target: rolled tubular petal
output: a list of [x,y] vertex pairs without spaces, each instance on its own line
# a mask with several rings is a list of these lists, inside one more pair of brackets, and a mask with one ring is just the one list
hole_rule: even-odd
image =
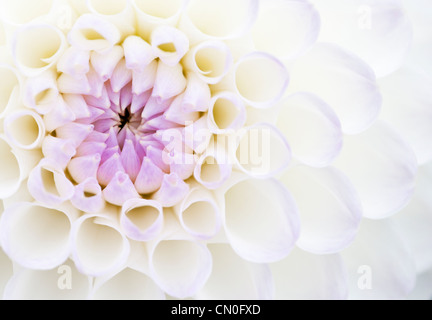
[[90,66],[89,64],[90,58],[90,52],[86,50],[78,49],[74,47],[69,47],[65,52],[60,59],[57,65],[57,69],[59,72],[63,72],[73,76],[78,75],[86,74],[89,70]]
[[211,254],[205,245],[200,242],[193,241],[182,235],[178,228],[181,228],[173,222],[168,219],[168,225],[164,229],[164,233],[159,240],[152,241],[147,243],[147,247],[149,260],[149,268],[151,277],[162,290],[173,297],[180,298],[184,298],[191,297],[199,291],[204,285],[210,274],[212,266],[212,258]]
[[238,169],[251,176],[257,178],[265,178],[272,177],[287,168],[291,161],[291,150],[289,145],[282,133],[273,125],[265,123],[257,123],[259,124],[244,128],[237,133],[237,140],[230,152],[233,158],[233,162]]
[[41,146],[46,134],[44,122],[38,114],[29,110],[23,110],[11,114],[5,119],[4,126],[5,133],[12,145],[18,148],[29,150],[35,149]]
[[332,109],[323,101],[319,98],[311,94],[303,93],[298,93],[291,96],[277,104],[278,111],[277,124],[278,129],[282,132],[289,143],[292,149],[294,157],[303,163],[313,167],[325,167],[331,164],[335,158],[339,155],[343,143],[343,139],[340,121]]
[[165,295],[163,292],[148,275],[130,268],[125,268],[124,270],[107,279],[98,278],[92,291],[91,297],[96,300],[165,300]]
[[124,268],[130,251],[130,246],[129,242],[117,224],[116,218],[110,214],[103,212],[98,214],[88,215],[83,216],[74,223],[72,229],[72,253],[73,259],[79,271],[88,275],[97,277],[102,276],[116,272]]
[[247,116],[246,107],[242,100],[236,95],[230,92],[226,91],[213,95],[208,112],[208,126],[212,133],[221,134],[232,132],[232,130],[237,130],[241,128],[245,125]]
[[27,185],[30,193],[36,200],[45,205],[55,207],[71,199],[74,194],[74,187],[71,181],[66,177],[64,172],[60,166],[51,159],[43,159],[33,170],[30,174]]
[[35,110],[39,113],[44,115],[48,113],[53,110],[56,106],[58,102],[58,96],[59,92],[57,86],[57,76],[54,72],[48,71],[37,77],[27,79],[24,86],[23,99],[24,104],[28,107]]
[[[333,44],[323,43],[319,43],[312,48],[307,54],[295,61],[293,68],[290,69],[291,79],[289,92],[305,91],[313,93],[317,95],[333,108],[341,122],[343,132],[347,134],[357,134],[364,131],[370,127],[376,119],[381,109],[382,98],[377,85],[375,75],[373,71],[369,66],[356,56]],[[311,73],[314,77],[310,77]]]
[[54,0],[44,0],[36,2],[29,0],[20,0],[12,2],[2,0],[0,3],[0,9],[2,13],[2,20],[11,25],[16,26],[22,25],[30,22],[35,19],[46,16],[51,12],[53,8]]
[[233,58],[228,46],[224,42],[215,40],[210,40],[201,43],[192,48],[187,54],[185,58],[185,64],[186,68],[194,72],[200,79],[209,84],[215,84],[221,81],[228,73],[233,64]]
[[98,15],[102,17],[116,26],[124,37],[131,34],[135,32],[135,16],[131,1],[127,0],[86,0],[86,3],[91,13]]
[[248,261],[259,263],[269,263],[283,259],[291,252],[299,236],[300,227],[297,207],[291,195],[282,184],[273,179],[263,180],[250,179],[244,176],[233,175],[232,179],[228,184],[227,190],[220,200],[224,210],[223,221],[226,234],[232,247],[239,256]]
[[178,177],[179,176],[175,173],[164,176],[161,187],[152,197],[155,200],[161,203],[163,207],[171,207],[179,203],[186,196],[189,191],[189,185]]
[[67,166],[72,157],[75,155],[76,151],[72,142],[68,140],[60,139],[54,137],[50,135],[44,139],[42,147],[42,151],[44,156],[51,159],[61,167],[61,168],[66,169]]
[[75,193],[71,199],[71,203],[78,209],[86,213],[96,213],[101,211],[105,206],[105,201],[103,197],[101,188],[97,180],[90,177],[75,187]]
[[157,237],[162,230],[164,223],[163,207],[159,203],[153,200],[139,199],[132,199],[125,202],[122,208],[120,222],[127,236],[131,239],[139,241],[148,241]]
[[100,53],[96,51],[92,52],[90,60],[93,68],[103,80],[108,80],[112,75],[116,66],[123,57],[124,52],[122,46],[116,45],[107,52]]
[[124,41],[123,45],[126,63],[127,68],[138,71],[144,72],[145,68],[156,58],[153,51],[151,45],[138,36],[130,36]]
[[292,194],[299,209],[301,223],[302,227],[297,245],[304,250],[317,254],[326,254],[337,253],[349,246],[354,239],[357,233],[362,216],[362,208],[361,203],[356,191],[349,180],[339,171],[330,167],[323,169],[315,169],[299,166],[290,169],[280,177],[281,181]]
[[282,98],[287,88],[290,81],[290,76],[285,66],[275,57],[269,54],[262,52],[253,52],[242,57],[236,64],[233,70],[219,84],[215,85],[215,89],[222,91],[223,90],[233,91],[240,95],[247,105],[257,108],[267,108],[271,107]]
[[188,35],[192,44],[208,39],[227,39],[238,38],[247,32],[255,22],[258,11],[259,1],[253,0],[241,0],[234,3],[227,0],[218,1],[216,2],[209,0],[191,0],[188,5],[184,15],[183,15],[179,25],[179,28]]
[[218,234],[222,225],[222,214],[218,204],[211,192],[202,187],[196,186],[197,187],[192,187],[189,193],[180,204],[179,204],[173,208],[182,226],[186,231],[189,234],[200,240],[205,240],[213,237]]
[[27,268],[34,269],[48,270],[57,266],[63,263],[71,253],[71,243],[70,236],[72,223],[77,218],[78,212],[71,208],[63,209],[59,208],[55,209],[51,209],[42,205],[23,202],[25,203],[17,203],[6,210],[2,216],[0,226],[2,247],[12,260]]
[[177,29],[173,27],[169,27],[161,26],[156,29],[152,32],[151,39],[151,43],[154,55],[159,58],[162,62],[169,66],[174,66],[180,62],[180,61],[189,50],[189,40],[182,32]]
[[5,138],[0,137],[0,153],[2,157],[3,164],[0,168],[0,195],[2,199],[12,196],[19,188],[22,182],[29,176],[30,172],[41,159],[41,154],[37,151],[31,151],[29,152],[13,148]]
[[212,244],[208,246],[213,258],[213,265],[211,274],[203,289],[201,289],[195,297],[199,300],[264,300],[273,299],[273,293],[274,289],[272,276],[269,267],[263,264],[255,264],[241,259],[232,249],[228,244]]
[[10,66],[5,64],[0,64],[0,77],[2,80],[2,85],[0,89],[0,118],[4,118],[11,110],[17,106],[19,102],[20,90],[20,83],[21,81],[19,73],[15,69]]
[[320,29],[320,19],[319,14],[315,8],[307,1],[293,1],[272,0],[260,2],[260,8],[257,20],[252,29],[253,41],[257,50],[268,52],[280,58],[286,58],[293,59],[307,51],[317,40]]
[[110,22],[105,20],[99,16],[88,14],[84,14],[78,18],[68,36],[68,40],[72,45],[84,50],[94,50],[101,53],[106,52],[119,42],[121,40],[121,36],[120,32],[115,25]]
[[48,24],[29,24],[21,27],[17,30],[12,45],[12,54],[17,67],[25,76],[36,76],[51,68],[59,59],[66,47],[66,40],[64,34],[58,29]]
[[83,300],[88,299],[92,284],[91,278],[80,273],[76,268],[73,261],[67,260],[64,264],[55,267],[50,270],[41,270],[23,269],[17,272],[9,281],[6,288],[4,298],[7,300]]
[[382,121],[378,121],[374,126],[365,133],[345,139],[344,149],[334,164],[345,173],[352,182],[359,195],[363,208],[365,217],[375,219],[382,219],[390,216],[402,209],[409,201],[413,195],[417,170],[417,160],[412,150],[393,128]]
[[345,300],[348,296],[348,277],[344,262],[340,255],[316,255],[305,252],[299,249],[295,249],[289,256],[282,261],[270,264],[271,273],[274,279],[275,291],[275,299],[282,300]]
[[160,25],[176,26],[183,11],[188,1],[189,0],[132,0],[132,3],[136,11],[138,26],[138,35],[149,42],[152,31]]

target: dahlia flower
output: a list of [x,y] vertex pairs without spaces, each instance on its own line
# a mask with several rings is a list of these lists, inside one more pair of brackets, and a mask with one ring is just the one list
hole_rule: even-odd
[[0,203],[0,291],[5,299],[342,299],[400,299],[410,297],[427,297],[432,293],[421,284],[429,283],[432,264],[430,228],[432,205],[427,193],[431,187],[432,133],[431,65],[425,52],[431,52],[430,5],[425,1],[380,0],[99,0],[0,0]]

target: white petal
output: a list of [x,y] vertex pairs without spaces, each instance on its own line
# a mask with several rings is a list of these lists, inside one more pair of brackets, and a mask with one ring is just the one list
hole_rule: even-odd
[[90,14],[84,14],[78,18],[68,36],[69,43],[74,46],[83,50],[94,50],[101,53],[109,50],[121,40],[121,36],[120,32],[116,26],[102,18],[102,17]]
[[183,74],[182,65],[178,64],[172,67],[169,66],[160,61],[158,64],[157,74],[153,90],[153,96],[156,97],[162,101],[172,98],[181,93],[185,90],[187,83],[186,79]]
[[211,192],[201,187],[197,186],[192,188],[189,193],[180,204],[174,207],[174,210],[182,226],[186,231],[189,234],[200,240],[210,239],[219,233],[222,223],[222,214],[216,200]]
[[161,26],[156,29],[152,32],[151,39],[151,43],[154,55],[159,58],[162,62],[169,66],[174,66],[180,62],[180,61],[189,50],[189,40],[182,32],[177,29],[173,27],[165,26]]
[[[233,162],[238,169],[247,174],[253,177],[260,178],[266,178],[271,177],[287,168],[291,161],[291,150],[289,145],[282,133],[274,126],[266,123],[259,123],[250,127],[243,128],[237,132],[235,144],[230,143],[230,156],[233,157]],[[229,138],[233,140],[235,136]]]
[[257,20],[253,28],[253,40],[257,50],[268,52],[281,58],[294,58],[306,52],[317,40],[320,29],[320,19],[319,14],[311,4],[306,1],[299,1],[267,0],[260,3],[260,8]]
[[13,195],[19,188],[22,181],[27,178],[30,172],[38,162],[37,158],[42,158],[26,152],[20,152],[16,149],[13,149],[9,143],[4,138],[0,137],[0,153],[2,156],[2,165],[0,168],[0,198],[6,198]]
[[221,202],[224,213],[223,220],[226,234],[232,247],[242,258],[252,262],[261,263],[275,262],[284,258],[289,254],[298,238],[299,234],[299,226],[298,211],[293,198],[283,185],[274,179],[262,180],[256,180],[241,176],[233,176],[233,180],[238,180],[225,193]]
[[348,286],[347,273],[340,255],[318,255],[307,253],[299,249],[295,249],[287,258],[279,262],[270,265],[272,275],[274,279],[276,295],[276,299],[281,300],[342,300],[347,298],[348,292]]
[[86,156],[79,156],[72,159],[69,163],[67,169],[73,179],[79,184],[83,182],[88,178],[92,178],[96,179],[99,167],[101,160],[101,154],[93,154]]
[[6,286],[8,282],[13,275],[13,264],[9,257],[8,257],[0,247],[0,266],[2,271],[0,274],[0,296],[3,297],[3,293]]
[[78,94],[63,94],[62,96],[65,102],[68,106],[69,108],[75,116],[76,120],[77,119],[87,118],[91,116],[88,106],[83,96]]
[[365,219],[362,223],[360,230],[355,242],[345,251],[341,254],[348,269],[349,283],[350,288],[349,293],[351,299],[372,300],[383,299],[385,300],[394,299],[398,300],[405,299],[407,295],[414,288],[416,276],[414,262],[405,244],[395,230],[392,224],[388,221],[372,221]]
[[90,52],[85,50],[79,49],[75,47],[69,47],[64,53],[57,63],[57,68],[58,72],[61,72],[69,74],[73,76],[80,74],[85,74],[89,71],[90,67],[89,63],[90,59]]
[[226,91],[213,95],[208,112],[208,127],[214,134],[224,134],[233,130],[237,130],[241,128],[245,125],[247,116],[246,107],[242,100],[235,94],[228,91]]
[[0,226],[2,247],[12,260],[25,267],[33,269],[40,269],[47,270],[56,267],[65,261],[70,254],[71,246],[70,240],[71,224],[77,217],[78,212],[73,210],[51,209],[41,205],[29,203],[19,203],[8,208],[2,216]]
[[293,153],[294,157],[303,163],[315,167],[325,167],[331,164],[339,153],[342,147],[343,140],[340,122],[333,110],[323,101],[314,95],[306,93],[299,93],[286,98],[277,105],[278,110],[277,125],[289,143]]
[[124,236],[117,224],[116,218],[112,217],[110,212],[106,208],[103,212],[97,215],[87,215],[83,216],[74,223],[72,227],[72,252],[73,258],[78,270],[82,273],[94,276],[101,276],[111,274],[120,270],[124,267],[130,252],[130,245],[125,235]]
[[376,83],[375,75],[370,67],[357,57],[333,44],[319,43],[312,48],[306,55],[295,61],[294,66],[290,71],[291,77],[289,92],[306,91],[316,94],[332,107],[341,121],[343,132],[347,134],[357,134],[369,128],[378,116],[381,107],[382,99]]
[[103,0],[86,0],[86,2],[90,12],[97,15],[114,24],[118,28],[121,33],[123,37],[135,33],[135,15],[130,0],[113,0],[109,1]]
[[154,239],[162,230],[164,224],[163,209],[160,203],[151,200],[141,199],[132,199],[125,202],[122,208],[121,216],[120,220],[123,228],[127,236],[131,239],[138,241],[148,241]]
[[370,65],[371,65],[378,77],[382,77],[389,74],[397,69],[404,61],[407,53],[411,46],[413,35],[412,27],[408,17],[400,1],[388,0],[384,1],[362,0],[350,0],[346,1],[342,4],[335,0],[323,2],[314,0],[322,19],[322,26],[320,36],[320,40],[337,43],[351,51],[356,53]]
[[190,50],[189,51],[185,58],[185,67],[196,74],[205,82],[209,84],[215,84],[219,82],[227,75],[233,64],[233,59],[229,47],[222,41],[213,40],[203,42],[197,45]]
[[237,38],[247,32],[251,27],[255,21],[258,11],[259,1],[251,0],[239,0],[234,3],[228,0],[213,1],[211,0],[191,0],[189,3],[185,13],[182,17],[179,28],[187,34],[193,44],[210,38],[225,39]]
[[41,114],[46,114],[53,110],[56,106],[58,102],[58,96],[59,92],[57,86],[57,73],[50,71],[48,71],[36,77],[27,79],[24,85],[23,94],[23,102],[26,106],[35,110]]
[[183,103],[183,108],[185,112],[194,112],[192,111],[206,112],[210,105],[211,95],[211,91],[208,85],[196,74],[190,71],[187,75],[187,86],[184,94]]
[[57,206],[72,198],[74,194],[74,189],[73,185],[65,175],[61,167],[50,159],[45,158],[38,164],[30,174],[27,186],[29,191],[36,200],[45,205],[50,206]]
[[141,38],[137,36],[129,36],[123,43],[124,52],[127,68],[128,68],[138,72],[144,72],[145,68],[156,58],[153,52],[151,45]]
[[207,125],[207,117],[203,116],[202,118],[189,125],[185,127],[184,131],[185,141],[186,146],[192,149],[197,153],[203,153],[207,148],[213,136]]
[[361,203],[357,194],[351,183],[342,173],[335,169],[330,167],[323,169],[315,169],[299,166],[290,169],[280,178],[282,182],[292,194],[299,209],[301,224],[302,226],[299,240],[296,245],[305,250],[317,254],[323,254],[336,253],[347,247],[354,239],[358,229],[362,216],[362,210]]
[[233,71],[224,78],[219,84],[215,85],[214,90],[222,91],[225,90],[233,91],[240,95],[245,102],[249,105],[256,108],[269,108],[282,98],[287,88],[290,81],[290,77],[286,68],[277,58],[266,53],[260,52],[253,52],[241,58],[235,66]]
[[42,149],[43,155],[47,158],[52,159],[56,163],[63,169],[67,169],[66,168],[69,162],[76,152],[73,142],[67,140],[56,138],[50,135],[45,138],[43,142]]
[[[22,0],[13,2],[7,1],[0,1],[0,10],[2,14],[1,16],[3,20],[12,25],[20,25],[25,24],[39,17],[44,16],[50,13],[53,7],[54,0],[42,0],[37,3],[33,1],[29,0]],[[25,10],[22,9],[25,8]]]
[[61,95],[57,97],[56,107],[44,116],[44,122],[47,132],[51,132],[55,130],[76,120],[75,115],[63,99]]
[[41,270],[23,269],[17,272],[8,283],[4,298],[7,300],[84,300],[88,298],[91,288],[91,278],[79,273],[72,261],[68,260],[62,265],[49,270],[39,271]]
[[165,234],[158,240],[147,243],[150,270],[150,274],[152,278],[160,288],[173,297],[182,298],[193,296],[197,291],[203,287],[211,272],[212,260],[211,254],[205,245],[200,242],[192,241],[177,231],[175,223],[168,220],[168,224],[165,230]]
[[0,90],[0,118],[4,118],[4,117],[12,108],[16,108],[19,99],[20,93],[20,77],[17,71],[13,68],[4,64],[0,64],[0,77],[2,80],[2,84]]
[[91,62],[92,66],[102,79],[105,80],[111,78],[115,68],[120,61],[124,57],[124,52],[122,46],[116,45],[106,52],[100,53],[96,51],[92,52],[91,57]]
[[176,26],[181,15],[188,1],[189,0],[131,0],[137,14],[138,30],[138,35],[148,42],[150,39],[150,35],[155,28],[161,25]]
[[432,85],[432,78],[426,73],[418,73],[408,69],[403,69],[398,72],[390,76],[380,80],[380,88],[383,95],[383,111],[382,115],[383,119],[388,120],[394,126],[413,148],[419,162],[419,164],[424,164],[428,161],[432,160],[432,132],[430,124],[432,120],[432,94],[430,88]]
[[208,246],[213,258],[213,263],[212,272],[209,279],[203,289],[199,291],[195,298],[199,300],[261,300],[273,298],[273,283],[269,267],[263,264],[257,264],[251,263],[242,259],[226,244],[213,244]]
[[23,110],[11,114],[4,120],[4,130],[7,137],[13,146],[27,150],[35,149],[41,147],[46,134],[44,122],[38,114],[29,110]]
[[130,268],[126,268],[109,279],[97,279],[92,296],[96,300],[164,300],[165,296],[163,292],[154,282],[151,278],[143,273],[134,270]]
[[63,72],[57,80],[58,90],[63,93],[68,94],[77,94],[86,95],[90,94],[92,89],[88,79],[85,75],[81,75],[71,76]]
[[51,68],[59,59],[63,53],[67,44],[64,34],[57,28],[47,24],[31,24],[29,25],[24,25],[18,29],[13,40],[12,47],[12,52],[15,63],[20,71],[27,76],[36,76]]
[[432,257],[430,247],[432,240],[432,234],[431,230],[432,222],[432,203],[430,195],[430,191],[432,187],[432,166],[429,164],[419,168],[418,177],[416,183],[416,188],[414,196],[409,205],[392,218],[399,233],[409,246],[415,260],[417,273],[422,273],[432,268]]
[[152,89],[155,83],[158,69],[158,62],[154,60],[144,68],[143,71],[138,71],[134,69],[133,71],[132,84],[133,88],[132,90],[134,94],[138,95],[151,89]]
[[67,124],[61,127],[56,129],[57,138],[58,137],[66,140],[70,140],[73,144],[76,149],[93,131],[94,127],[93,125],[88,125],[72,122],[74,123]]
[[346,137],[340,157],[336,160],[335,165],[345,173],[352,182],[360,197],[364,212],[364,216],[373,219],[380,219],[388,217],[402,209],[412,197],[414,191],[417,168],[417,161],[413,152],[396,131],[382,121],[378,121],[373,127],[361,135]]
[[110,81],[112,88],[115,93],[120,92],[120,90],[124,88],[132,79],[132,71],[127,68],[126,65],[125,59],[122,59],[118,64],[114,70],[112,75]]

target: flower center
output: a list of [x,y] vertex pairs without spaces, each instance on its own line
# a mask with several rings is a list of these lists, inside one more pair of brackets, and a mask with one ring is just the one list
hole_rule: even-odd
[[[119,126],[120,132],[125,126],[129,124],[132,117],[130,110],[130,107],[127,107],[123,114],[119,114],[120,119]],[[132,126],[132,123],[131,124]]]

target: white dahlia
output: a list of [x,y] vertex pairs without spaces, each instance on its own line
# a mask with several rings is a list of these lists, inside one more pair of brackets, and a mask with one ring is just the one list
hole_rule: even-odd
[[[5,299],[150,299],[179,298],[212,299],[403,299],[414,290],[417,273],[430,284],[432,204],[426,193],[432,188],[430,165],[432,158],[432,68],[427,53],[432,48],[431,7],[426,1],[367,0],[1,0],[0,5],[0,203],[0,292]],[[428,297],[429,292],[420,285],[412,297]]]

